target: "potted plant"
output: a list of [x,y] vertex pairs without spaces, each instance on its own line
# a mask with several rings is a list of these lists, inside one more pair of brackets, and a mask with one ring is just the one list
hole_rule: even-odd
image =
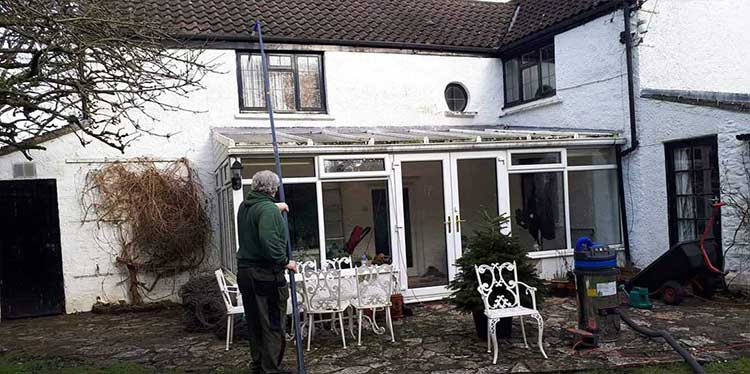
[[557,270],[554,277],[550,282],[550,294],[556,297],[564,297],[575,296],[576,293],[575,276],[566,258],[563,255],[562,259],[564,267]]
[[[478,334],[481,339],[487,339],[487,320],[484,314],[484,304],[477,289],[478,283],[474,265],[511,262],[516,261],[519,280],[539,289],[543,288],[543,284],[537,274],[535,265],[527,255],[527,250],[522,247],[517,240],[504,232],[510,220],[507,215],[494,216],[484,211],[482,226],[468,238],[467,248],[461,257],[455,262],[459,270],[454,280],[450,282],[449,288],[453,291],[449,301],[459,310],[466,313],[472,313]],[[510,336],[512,318],[508,318],[501,321],[497,327],[498,337],[506,338]],[[522,304],[530,303],[526,295],[522,293]],[[540,303],[543,292],[537,292],[537,301]]]

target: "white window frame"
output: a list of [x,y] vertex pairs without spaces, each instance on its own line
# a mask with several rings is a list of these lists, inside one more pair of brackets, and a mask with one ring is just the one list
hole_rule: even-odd
[[[387,177],[391,174],[392,164],[392,157],[387,154],[360,154],[352,155],[347,154],[343,155],[324,155],[318,156],[319,175],[320,179],[340,179],[378,177]],[[343,172],[325,172],[325,163],[329,160],[354,160],[356,159],[383,159],[384,163],[384,170],[380,171]]]
[[[527,149],[508,150],[507,168],[509,173],[513,172],[526,170],[535,171],[552,169],[561,170],[567,167],[567,154],[565,148],[531,148]],[[528,154],[531,153],[559,153],[561,158],[559,163],[524,165],[513,165],[512,161],[515,154]]]
[[[566,229],[566,248],[553,249],[540,251],[529,251],[528,256],[533,259],[539,259],[573,255],[573,238],[571,237],[570,208],[569,172],[599,170],[608,170],[617,169],[617,164],[584,165],[574,166],[568,166],[567,159],[567,148],[530,148],[526,149],[508,150],[507,167],[508,175],[513,174],[553,172],[562,172],[563,176],[563,189],[564,217]],[[512,165],[512,154],[537,153],[552,153],[555,152],[560,152],[562,162],[554,164],[520,165]],[[620,223],[621,241],[623,236],[622,216],[620,216]],[[510,226],[512,236],[512,224],[514,217],[510,214]],[[612,244],[613,247],[622,247],[623,243]]]

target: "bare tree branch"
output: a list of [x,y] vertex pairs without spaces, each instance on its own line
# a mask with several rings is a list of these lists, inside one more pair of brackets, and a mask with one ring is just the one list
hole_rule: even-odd
[[79,138],[84,145],[95,139],[121,151],[141,135],[172,136],[143,128],[138,120],[158,121],[152,110],[175,111],[195,111],[167,101],[168,96],[185,97],[202,88],[201,81],[207,73],[215,71],[212,62],[206,60],[201,49],[175,38],[155,20],[140,20],[133,17],[117,2],[106,0],[5,0],[0,5],[0,146],[16,147],[29,157],[29,149],[44,149],[25,140],[68,126],[73,126],[83,133]]

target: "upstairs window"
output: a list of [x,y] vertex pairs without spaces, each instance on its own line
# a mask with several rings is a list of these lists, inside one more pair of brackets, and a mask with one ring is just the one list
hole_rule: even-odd
[[[270,93],[274,112],[325,112],[322,66],[321,56],[312,54],[282,54],[268,53]],[[239,74],[240,108],[243,111],[266,111],[261,54],[257,53],[238,53]]]
[[555,67],[554,44],[548,44],[538,48],[527,51],[505,61],[504,66],[505,107],[521,104],[541,98],[551,96],[555,94],[556,87],[555,78]]

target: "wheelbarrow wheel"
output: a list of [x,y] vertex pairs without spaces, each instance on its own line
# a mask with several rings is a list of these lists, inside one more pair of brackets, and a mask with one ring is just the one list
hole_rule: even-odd
[[669,281],[663,285],[661,290],[662,298],[665,303],[669,305],[679,305],[683,300],[685,296],[686,292],[683,286],[679,283],[675,281]]

